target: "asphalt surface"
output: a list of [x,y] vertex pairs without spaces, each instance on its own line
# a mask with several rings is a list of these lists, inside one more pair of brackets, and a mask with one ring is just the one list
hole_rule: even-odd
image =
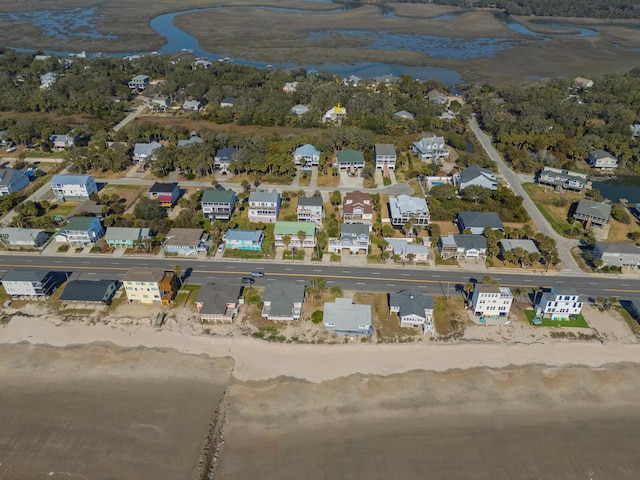
[[[17,268],[42,269],[59,272],[66,272],[71,276],[79,275],[85,279],[121,279],[130,268],[151,267],[173,270],[176,265],[180,265],[186,284],[221,283],[240,283],[243,276],[249,276],[252,271],[265,272],[264,278],[256,278],[255,286],[264,286],[273,281],[306,282],[312,277],[324,277],[328,288],[338,286],[345,290],[392,292],[407,288],[417,289],[435,295],[454,295],[461,286],[471,279],[481,282],[483,275],[457,269],[430,269],[411,267],[353,267],[291,262],[287,263],[188,259],[180,258],[161,258],[78,256],[13,255],[0,255],[0,276],[9,270]],[[640,279],[615,276],[611,277],[568,274],[521,273],[495,272],[490,276],[501,285],[513,288],[558,287],[574,288],[578,293],[592,298],[613,296],[623,299],[640,298]]]

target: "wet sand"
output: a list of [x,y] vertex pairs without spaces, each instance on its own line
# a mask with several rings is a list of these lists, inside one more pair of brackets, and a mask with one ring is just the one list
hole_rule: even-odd
[[213,359],[200,356],[182,355],[172,350],[128,349],[102,345],[62,348],[22,345],[1,345],[0,350],[0,433],[0,480],[64,479],[163,479],[170,480],[195,478],[212,416],[227,384],[232,365],[229,359]]
[[283,378],[274,381],[234,383],[229,395],[230,406],[222,458],[218,472],[221,479],[390,479],[545,479],[632,479],[640,477],[640,459],[636,454],[640,428],[640,413],[636,408],[640,395],[636,390],[640,380],[640,365],[612,365],[596,370],[585,367],[515,367],[498,370],[476,369],[443,373],[417,372],[381,377],[359,375],[318,384]]

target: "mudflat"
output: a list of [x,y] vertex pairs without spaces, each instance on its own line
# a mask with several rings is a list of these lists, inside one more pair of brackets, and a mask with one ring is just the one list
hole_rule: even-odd
[[225,442],[217,476],[222,479],[345,479],[349,478],[396,479],[434,478],[455,480],[465,478],[493,480],[532,479],[635,479],[640,475],[640,459],[636,454],[640,416],[636,408],[640,395],[635,387],[640,379],[640,365],[619,364],[602,368],[525,366],[493,370],[484,368],[446,372],[412,372],[384,377],[357,375],[316,384],[289,378],[256,382],[234,382],[229,393],[230,408],[225,429]]
[[17,344],[0,346],[0,376],[3,380],[0,391],[0,477],[4,480],[91,478],[96,479],[184,479],[197,477],[199,460],[209,431],[209,424],[226,387],[232,366],[232,360],[180,354],[173,350],[136,348],[125,349],[109,345],[95,345],[60,348]]

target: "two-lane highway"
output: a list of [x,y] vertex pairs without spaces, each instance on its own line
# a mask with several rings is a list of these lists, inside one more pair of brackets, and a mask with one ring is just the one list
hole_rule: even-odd
[[[174,258],[109,257],[91,256],[74,257],[66,256],[49,256],[0,255],[0,275],[9,270],[17,268],[43,269],[78,274],[87,279],[121,279],[130,268],[148,267],[172,270],[175,265],[179,265],[188,283],[195,284],[240,282],[241,278],[256,270],[264,272],[266,277],[256,279],[256,286],[262,286],[275,281],[307,282],[310,277],[324,277],[328,287],[338,286],[344,290],[391,292],[406,288],[412,288],[438,295],[453,295],[456,291],[456,285],[461,285],[472,279],[482,281],[482,275],[456,269],[433,269],[373,267],[355,267],[338,265],[258,262],[242,261],[222,261]],[[531,288],[538,287],[568,287],[576,289],[580,294],[591,297],[613,296],[625,299],[640,297],[640,280],[614,276],[608,277],[584,275],[551,275],[527,272],[519,273],[491,272],[492,278],[503,286]]]

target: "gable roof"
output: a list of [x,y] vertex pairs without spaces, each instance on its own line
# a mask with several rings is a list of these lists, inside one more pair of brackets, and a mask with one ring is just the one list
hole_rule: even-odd
[[41,233],[47,233],[41,229],[30,229],[14,227],[4,227],[0,229],[0,238],[6,238],[10,242],[19,242],[21,243],[34,241]]
[[466,251],[472,249],[482,250],[487,248],[487,244],[486,239],[483,235],[475,234],[456,234],[452,235],[456,245],[458,248],[462,248]]
[[609,219],[611,212],[611,205],[584,199],[580,199],[578,203],[576,210],[576,214],[580,214],[591,217],[598,218]]
[[151,156],[155,150],[163,148],[163,145],[158,142],[154,141],[149,143],[136,143],[134,147],[134,155],[139,156]]
[[627,242],[596,242],[594,246],[603,253],[620,254],[640,254],[640,247],[633,243]]
[[305,292],[305,285],[297,283],[272,282],[268,284],[265,288],[263,296],[263,301],[270,301],[271,303],[269,314],[275,317],[280,317],[292,315],[292,310],[294,303],[303,303]]
[[403,194],[396,197],[389,197],[389,203],[392,217],[395,218],[401,217],[405,213],[428,213],[429,210],[425,199],[420,197],[412,197]]
[[416,149],[422,152],[428,152],[435,148],[445,148],[446,144],[442,136],[432,136],[430,137],[423,137],[418,141],[413,143]]
[[315,197],[299,197],[298,200],[298,205],[299,207],[304,206],[312,206],[319,207],[323,206],[323,202],[321,197],[317,197],[313,196]]
[[94,178],[93,176],[89,175],[71,175],[60,174],[52,176],[50,183],[53,185],[84,185]]
[[517,248],[521,248],[529,253],[540,253],[533,240],[527,239],[503,239],[498,242],[502,248],[505,252],[514,250]]
[[279,199],[279,193],[274,189],[273,191],[265,190],[251,192],[249,198],[249,202],[273,203],[277,203]]
[[72,217],[68,219],[68,223],[60,231],[86,231],[96,222],[100,223],[96,217]]
[[361,152],[350,149],[346,149],[348,150],[343,150],[337,153],[336,158],[338,163],[351,163],[364,162],[365,160],[363,155]]
[[342,224],[341,229],[341,234],[361,235],[365,235],[369,236],[370,232],[369,227],[367,224],[354,223],[348,224]]
[[192,135],[189,139],[183,140],[185,139],[178,140],[177,146],[180,147],[186,146],[194,144],[198,144],[203,143],[203,142],[202,138],[196,135]]
[[428,246],[423,244],[410,243],[407,238],[397,238],[385,237],[384,239],[393,249],[394,253],[402,252],[405,254],[428,254],[429,250]]
[[297,235],[298,231],[303,231],[306,235],[311,237],[315,235],[315,229],[316,225],[312,222],[290,221],[276,221],[274,227],[274,235]]
[[104,300],[107,292],[117,281],[104,279],[102,280],[70,280],[59,298],[59,301],[100,302]]
[[49,274],[49,270],[37,270],[15,269],[7,272],[1,279],[2,282],[22,282],[39,283],[44,281]]
[[613,158],[617,158],[611,153],[601,149],[597,149],[590,153],[590,156],[595,159]]
[[402,317],[409,315],[415,315],[424,318],[425,314],[425,310],[433,310],[434,306],[433,297],[414,290],[406,289],[398,292],[389,294],[389,305],[395,307],[399,307],[399,316]]
[[235,193],[233,190],[215,189],[208,189],[204,190],[201,198],[201,203],[228,203],[232,202],[235,195]]
[[411,113],[405,110],[401,110],[394,113],[394,116],[402,118],[406,120],[412,120],[414,119],[414,115]]
[[371,306],[354,304],[351,298],[336,298],[333,303],[327,302],[324,305],[324,323],[330,322],[335,325],[335,330],[344,331],[357,331],[360,325],[364,325],[371,326]]
[[496,212],[481,212],[465,211],[458,213],[458,221],[462,223],[465,228],[480,228],[504,229],[504,225]]
[[146,236],[148,237],[150,233],[149,228],[127,227],[107,227],[106,232],[104,237],[106,241],[112,240],[116,240],[135,241]]
[[229,229],[225,234],[226,241],[241,241],[260,242],[263,236],[263,232],[260,230],[247,230]]
[[486,168],[481,167],[475,164],[468,167],[460,172],[460,183],[467,183],[479,177],[485,177],[491,180],[495,181],[497,180],[495,174],[490,170]]
[[178,182],[166,182],[168,183],[160,182],[155,182],[149,190],[150,192],[163,193],[172,193],[178,186]]
[[207,235],[202,229],[194,228],[171,228],[167,234],[166,238],[165,245],[170,246],[187,246],[198,245],[203,237]]
[[305,144],[305,145],[300,146],[295,150],[294,155],[297,156],[305,157],[307,156],[311,157],[315,156],[319,156],[321,152],[313,145],[309,144]]
[[375,154],[376,155],[396,155],[396,151],[395,146],[394,144],[375,144],[374,148]]
[[242,287],[235,285],[218,283],[220,284],[206,284],[202,285],[196,299],[196,303],[202,303],[199,313],[204,315],[211,314],[225,314],[228,303],[236,303],[242,292]]

